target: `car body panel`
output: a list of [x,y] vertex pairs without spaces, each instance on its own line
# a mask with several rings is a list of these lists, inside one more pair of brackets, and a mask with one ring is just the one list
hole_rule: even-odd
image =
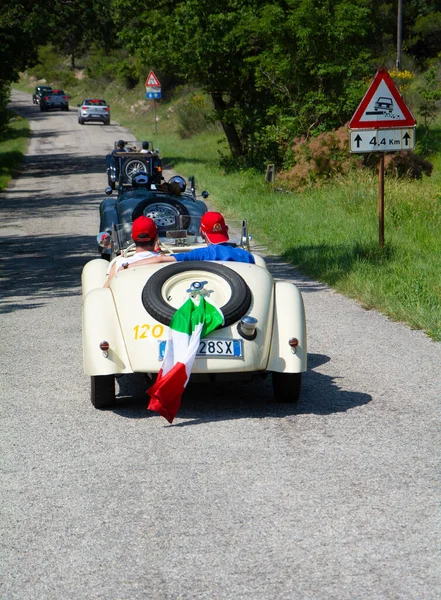
[[[111,289],[102,287],[93,289],[87,293],[83,305],[82,323],[83,331],[83,359],[85,372],[90,375],[107,375],[119,373],[131,373],[132,371],[126,349],[122,332],[119,323]],[[99,346],[102,341],[109,341],[110,348],[106,357]]]
[[[306,322],[303,300],[299,289],[289,282],[277,281],[275,285],[275,305],[272,342],[267,370],[275,372],[306,372],[307,358],[307,343]],[[288,342],[292,338],[297,338],[299,343],[294,354]],[[304,315],[300,320],[299,315]]]

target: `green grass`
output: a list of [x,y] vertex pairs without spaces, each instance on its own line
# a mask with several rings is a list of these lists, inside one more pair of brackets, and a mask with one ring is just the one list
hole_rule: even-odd
[[0,191],[4,190],[8,185],[10,181],[18,172],[22,163],[25,151],[27,146],[29,135],[29,125],[28,121],[18,116],[14,116],[11,112],[11,119],[6,129],[0,136]]
[[[84,80],[73,94],[72,105],[84,95],[96,93],[104,96],[111,105],[112,118],[131,130],[135,138],[151,140],[160,149],[164,162],[185,178],[195,174],[198,190],[207,189],[210,193],[209,202],[231,219],[247,218],[255,240],[266,246],[270,252],[281,254],[301,271],[329,285],[338,291],[357,300],[368,309],[377,309],[392,319],[408,323],[411,327],[423,330],[435,340],[441,341],[441,151],[429,158],[434,166],[433,176],[414,181],[385,177],[385,247],[381,249],[378,242],[378,176],[363,172],[359,172],[325,186],[308,190],[301,194],[278,191],[265,183],[263,175],[250,171],[226,174],[219,164],[219,151],[228,152],[222,131],[202,134],[183,140],[176,134],[177,126],[173,103],[157,102],[157,132],[151,102],[142,104],[144,88],[122,94],[116,86],[105,89],[86,89]],[[435,142],[441,129],[439,121],[433,129]]]

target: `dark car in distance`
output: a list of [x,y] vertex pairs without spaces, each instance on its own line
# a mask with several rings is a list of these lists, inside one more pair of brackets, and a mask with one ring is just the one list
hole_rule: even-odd
[[52,86],[40,85],[36,87],[34,93],[32,97],[33,104],[40,104],[41,97],[45,94],[46,94],[52,91]]
[[59,109],[63,111],[69,111],[69,98],[63,90],[54,89],[47,92],[41,96],[40,105],[40,111],[44,112],[53,109]]

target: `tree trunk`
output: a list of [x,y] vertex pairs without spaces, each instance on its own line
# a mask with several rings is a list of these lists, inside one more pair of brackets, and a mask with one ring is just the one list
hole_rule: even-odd
[[220,92],[211,92],[214,107],[220,121],[228,142],[233,158],[237,158],[243,155],[243,149],[235,125],[230,122],[224,122],[223,114],[227,106]]

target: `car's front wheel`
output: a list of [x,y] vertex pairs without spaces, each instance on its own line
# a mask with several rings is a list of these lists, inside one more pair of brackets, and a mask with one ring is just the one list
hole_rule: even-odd
[[300,396],[301,389],[302,373],[290,373],[272,372],[272,378],[274,399],[278,402],[282,402],[293,403],[297,402]]
[[98,409],[102,409],[109,408],[115,405],[115,379],[114,375],[106,375],[102,376],[91,376],[91,401],[93,406]]

